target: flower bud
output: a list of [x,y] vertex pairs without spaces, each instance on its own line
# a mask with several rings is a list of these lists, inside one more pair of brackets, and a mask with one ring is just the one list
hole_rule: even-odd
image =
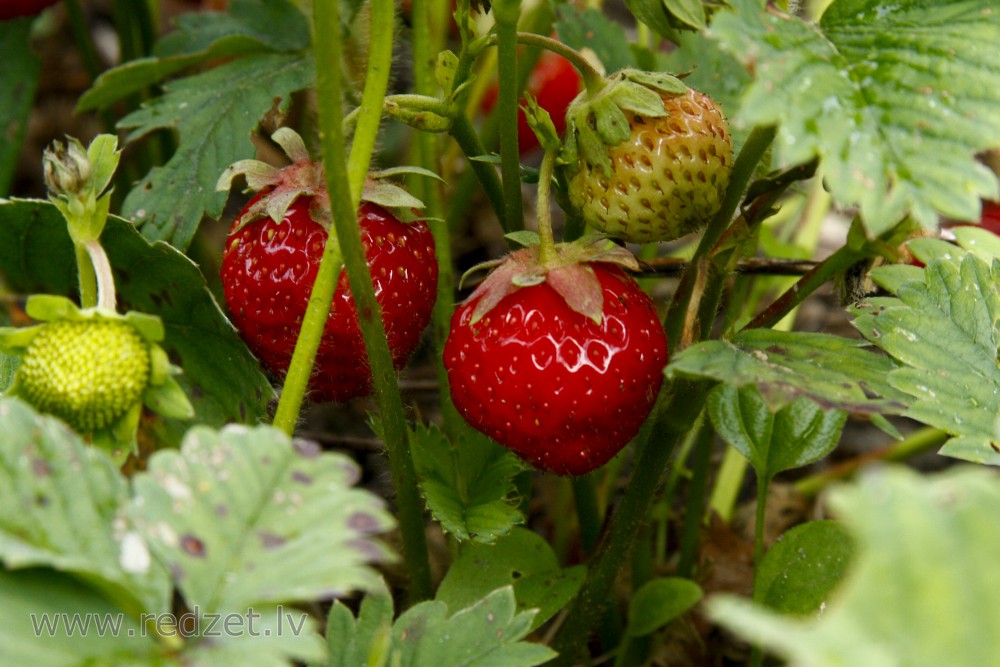
[[44,179],[50,194],[71,196],[80,192],[86,188],[91,178],[92,168],[86,149],[76,138],[70,138],[66,145],[59,141],[54,141],[50,147],[45,150],[43,158]]

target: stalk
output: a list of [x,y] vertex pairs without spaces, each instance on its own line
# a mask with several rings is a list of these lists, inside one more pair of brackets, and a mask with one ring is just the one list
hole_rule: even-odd
[[95,269],[86,245],[79,243],[74,243],[76,260],[78,271],[78,283],[80,295],[80,304],[82,308],[91,308],[98,305],[98,287]]
[[546,148],[540,167],[537,194],[537,223],[539,238],[539,260],[542,266],[546,266],[552,261],[556,259],[555,242],[552,226],[551,209],[551,188],[558,149],[554,148]]
[[488,199],[498,218],[505,233],[514,231],[507,217],[504,186],[493,165],[476,158],[487,155],[487,151],[468,118],[463,113],[458,113],[453,117],[450,133],[469,161],[470,167],[479,180]]
[[286,384],[274,423],[290,434],[293,430],[334,293],[342,259],[347,271],[374,380],[375,396],[380,408],[384,441],[387,447],[397,501],[405,562],[411,578],[409,595],[413,602],[431,596],[431,583],[422,507],[408,445],[405,419],[393,365],[357,225],[356,213],[377,135],[392,57],[392,0],[373,0],[371,46],[363,101],[349,160],[346,165],[342,118],[343,89],[340,65],[342,45],[338,2],[314,4],[315,51],[317,62],[317,91],[325,170],[333,216],[334,232],[328,238],[289,371],[292,388]]
[[[673,450],[695,423],[708,393],[707,384],[681,379],[666,383],[653,415],[651,428],[643,428],[636,442],[639,452],[634,473],[619,504],[606,526],[581,589],[570,608],[564,624],[553,640],[553,646],[560,654],[553,665],[572,665],[577,651],[586,645],[591,630],[598,619],[611,591],[621,565],[625,562],[654,498]],[[691,267],[698,267],[697,259],[708,255],[728,227],[756,166],[774,137],[774,127],[758,128],[752,131],[736,160],[722,208],[710,222],[698,247]],[[668,339],[673,325],[679,331],[691,302],[691,292],[683,296],[680,285],[666,317]],[[686,271],[680,282],[690,290],[695,280],[694,270]],[[656,434],[658,441],[652,441],[651,434]],[[707,305],[700,304],[703,313]]]
[[505,230],[510,231],[523,230],[523,213],[520,172],[520,158],[518,150],[518,125],[517,118],[519,89],[518,82],[517,25],[521,11],[520,0],[498,0],[493,7],[496,24],[498,65],[499,73],[498,79],[499,89],[497,107],[500,137],[501,174],[503,187]]
[[[454,437],[462,421],[451,400],[447,373],[443,363],[443,349],[449,333],[451,316],[454,308],[454,273],[449,228],[444,216],[444,205],[438,184],[426,178],[413,179],[419,198],[425,203],[428,226],[434,238],[438,270],[437,294],[432,314],[432,326],[435,354],[435,370],[440,393],[440,402],[445,433]],[[432,96],[437,90],[434,68],[436,55],[441,48],[440,39],[435,41],[431,23],[431,12],[435,5],[445,4],[438,0],[414,0],[412,13],[415,93]],[[429,132],[417,132],[417,150],[420,166],[435,173],[441,173],[438,157],[439,136]]]

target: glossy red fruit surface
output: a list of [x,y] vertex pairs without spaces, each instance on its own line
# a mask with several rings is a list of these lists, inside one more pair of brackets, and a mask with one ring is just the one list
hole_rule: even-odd
[[6,20],[18,17],[36,15],[49,6],[56,4],[57,0],[0,0],[0,20]]
[[[576,69],[565,59],[549,51],[544,51],[533,68],[526,86],[526,91],[536,98],[537,104],[549,113],[558,133],[562,135],[566,124],[565,111],[582,89],[582,79]],[[519,109],[518,116],[518,145],[520,154],[525,155],[540,147],[536,134],[529,125],[524,111]],[[487,113],[495,106],[498,95],[498,87],[494,84],[486,93],[483,99],[483,108]]]
[[548,283],[520,288],[508,295],[475,324],[471,322],[477,299],[473,298],[460,305],[454,316],[443,356],[454,404],[469,424],[510,449],[537,468],[562,475],[582,475],[606,463],[633,438],[649,414],[661,386],[667,355],[666,339],[651,300],[623,270],[611,265],[592,263],[605,299],[601,324],[571,309]]
[[997,235],[1000,235],[1000,202],[984,202],[983,204],[981,220],[980,224],[987,230]]
[[[301,197],[293,202],[280,224],[266,216],[242,227],[228,238],[221,271],[225,299],[234,323],[248,346],[272,372],[282,377],[288,368],[327,237],[327,230],[309,216],[310,198]],[[358,219],[368,262],[396,370],[406,365],[429,321],[435,298],[438,271],[431,232],[423,222],[404,224],[382,207],[366,202],[359,207]],[[318,401],[343,401],[371,393],[371,374],[346,271],[341,271],[330,315],[326,325],[309,387],[309,398]]]

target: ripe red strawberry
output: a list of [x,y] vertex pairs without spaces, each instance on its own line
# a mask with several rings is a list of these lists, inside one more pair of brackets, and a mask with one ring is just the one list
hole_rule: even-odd
[[732,145],[727,122],[717,104],[709,97],[690,89],[673,77],[626,70],[616,75],[598,95],[581,94],[568,112],[567,148],[565,157],[570,169],[569,198],[588,224],[598,230],[630,242],[647,242],[671,240],[698,230],[720,209],[732,167]]
[[[662,370],[667,361],[667,342],[651,300],[621,268],[607,263],[620,261],[607,256],[548,270],[541,282],[526,278],[537,275],[535,247],[513,253],[455,312],[444,354],[453,402],[469,423],[538,468],[563,475],[582,475],[606,463],[633,438],[649,414],[663,380]],[[594,293],[574,294],[586,282],[593,281]]]
[[[223,257],[221,274],[226,302],[235,325],[248,346],[272,372],[280,376],[287,371],[329,231],[323,220],[329,206],[319,164],[302,160],[303,149],[288,151],[295,161],[291,166],[268,173],[272,184],[250,201],[233,225]],[[424,222],[404,223],[384,207],[365,200],[358,210],[358,223],[396,370],[406,365],[429,321],[435,298],[438,271],[432,234]],[[342,270],[309,385],[311,399],[319,401],[343,401],[371,393],[371,373],[346,272]],[[276,204],[282,214],[276,220],[267,208]],[[376,186],[382,194],[396,187],[383,183]],[[247,162],[223,178],[248,168]],[[248,181],[258,182],[259,176],[248,175]]]
[[6,20],[18,17],[36,15],[46,8],[56,3],[59,0],[0,0],[0,20]]
[[[549,113],[558,134],[562,135],[566,125],[566,111],[570,104],[578,95],[582,86],[582,78],[570,62],[564,58],[550,51],[544,51],[533,68],[527,83],[525,90],[533,96],[540,107]],[[519,153],[523,156],[537,149],[540,145],[535,133],[531,128],[523,109],[518,110],[518,139]],[[494,84],[484,95],[482,107],[487,113],[495,106],[499,91],[498,86]]]

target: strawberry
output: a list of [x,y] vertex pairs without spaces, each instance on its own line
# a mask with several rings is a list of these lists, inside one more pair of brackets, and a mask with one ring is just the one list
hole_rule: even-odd
[[121,320],[55,322],[48,324],[36,335],[27,349],[19,370],[25,398],[41,410],[61,417],[77,430],[88,432],[103,428],[124,414],[140,397],[149,377],[150,357],[148,346],[132,326]]
[[650,412],[663,380],[662,370],[667,361],[667,343],[652,301],[616,263],[634,267],[634,259],[620,248],[560,244],[558,265],[539,266],[537,246],[515,252],[499,266],[455,312],[444,351],[444,362],[455,407],[470,424],[540,469],[563,475],[582,475],[606,463],[634,437]]
[[92,436],[92,441],[126,453],[135,446],[135,432],[144,403],[162,416],[186,419],[193,416],[193,408],[172,375],[177,372],[158,343],[164,336],[164,328],[158,317],[132,312],[122,315],[105,308],[80,309],[65,297],[36,295],[27,300],[27,314],[43,323],[29,327],[0,329],[0,351],[21,357],[13,382],[6,394],[19,396],[41,411],[58,416],[79,432]]
[[[235,165],[219,181],[226,188],[235,174],[246,173],[250,186],[261,190],[236,218],[226,244],[221,270],[225,301],[241,337],[272,373],[282,377],[288,368],[329,232],[329,202],[320,164],[309,161],[299,137],[286,128],[275,135],[294,162],[282,170],[249,161]],[[396,369],[403,368],[414,351],[429,321],[435,298],[438,271],[432,234],[424,222],[403,223],[393,211],[370,200],[389,202],[394,198],[413,206],[420,203],[395,186],[372,181],[356,217]],[[372,377],[346,272],[341,272],[309,385],[313,401],[343,401],[371,393]]]
[[[566,111],[572,101],[577,97],[582,85],[582,78],[573,65],[566,59],[550,51],[544,51],[539,58],[530,75],[525,89],[536,101],[539,107],[548,112],[559,135],[563,134],[566,124]],[[518,109],[518,143],[520,156],[528,154],[541,147],[538,139],[529,124],[524,109]],[[482,107],[485,112],[489,112],[496,104],[499,89],[495,83],[483,96]]]
[[681,81],[668,75],[625,70],[613,76],[598,94],[581,93],[567,112],[567,132],[564,159],[569,166],[568,194],[571,204],[578,209],[586,222],[598,230],[630,242],[668,241],[698,230],[720,209],[732,167],[732,145],[727,122],[717,104],[709,97],[686,87]]
[[18,17],[27,16],[33,16],[38,14],[46,8],[56,3],[59,0],[2,0],[0,3],[0,20],[6,20]]

